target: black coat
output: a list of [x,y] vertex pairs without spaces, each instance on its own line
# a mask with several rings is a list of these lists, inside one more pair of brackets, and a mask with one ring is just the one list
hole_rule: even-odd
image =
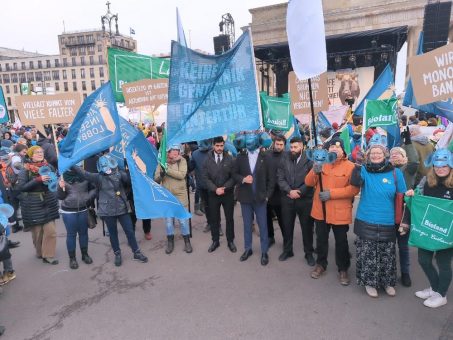
[[301,199],[308,200],[306,199],[312,200],[313,194],[313,188],[309,187],[305,185],[305,178],[314,164],[307,158],[305,153],[303,150],[300,161],[296,164],[290,157],[290,153],[286,151],[282,158],[277,173],[277,181],[281,191],[281,196],[286,196],[292,190],[299,190],[300,192]]
[[109,175],[102,173],[90,173],[78,167],[72,167],[71,169],[82,177],[95,185],[98,189],[98,193],[97,214],[101,217],[114,216],[118,216],[126,214],[130,211],[127,202],[126,188],[130,185],[130,179],[127,173],[123,171],[115,170]]
[[282,157],[284,154],[284,152],[275,152],[272,150],[270,150],[266,152],[268,156],[271,168],[271,177],[272,175],[275,182],[274,189],[272,194],[269,198],[269,204],[274,205],[281,205],[281,193],[279,185],[277,183],[277,173]]
[[[272,195],[275,183],[274,177],[271,173],[271,165],[268,156],[263,152],[259,153],[256,164],[254,174],[252,174],[247,152],[242,152],[237,157],[235,161],[234,174],[235,181],[238,183],[237,200],[242,203],[252,203],[256,202],[259,203],[264,201]],[[243,183],[243,179],[248,175],[252,175],[254,180],[255,192],[253,190],[253,184]]]
[[76,181],[72,183],[65,182],[65,190],[58,186],[57,196],[60,201],[61,199],[61,206],[62,210],[75,212],[85,210],[90,204],[93,198],[95,198],[97,194],[97,189],[89,189],[89,183],[86,179],[82,181]]
[[33,175],[28,169],[22,169],[19,173],[16,188],[20,193],[19,198],[21,207],[23,222],[26,228],[44,224],[59,218],[59,208],[56,192],[50,192],[45,184],[37,179],[39,177]]
[[226,152],[224,152],[222,160],[218,166],[213,155],[214,151],[210,151],[207,158],[204,163],[202,173],[203,180],[209,192],[215,192],[217,188],[225,187],[225,192],[233,192],[235,181],[233,177],[233,173],[234,161],[232,157]]

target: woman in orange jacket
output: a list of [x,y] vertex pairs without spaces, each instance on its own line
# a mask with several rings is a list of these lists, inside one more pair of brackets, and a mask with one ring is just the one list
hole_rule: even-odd
[[[344,147],[343,141],[339,137],[334,137],[326,146],[329,152],[334,152],[337,156],[336,160],[330,164],[326,164],[315,163],[312,170],[306,175],[305,182],[307,186],[315,187],[311,216],[315,219],[316,233],[317,264],[311,275],[312,278],[317,279],[323,274],[327,267],[328,243],[330,229],[332,229],[335,237],[335,243],[336,263],[339,273],[339,280],[342,285],[347,286],[350,282],[347,271],[350,266],[350,256],[347,235],[352,218],[353,198],[359,193],[360,188],[350,184],[351,175],[354,168],[354,164],[348,160]],[[320,175],[322,178],[323,191],[319,190],[321,186],[319,181]],[[324,217],[323,204],[325,205],[325,215]]]

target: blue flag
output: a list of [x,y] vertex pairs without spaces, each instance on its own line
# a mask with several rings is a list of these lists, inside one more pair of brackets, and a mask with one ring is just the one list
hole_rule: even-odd
[[[409,79],[404,98],[403,103],[404,106],[408,106],[425,112],[433,113],[433,114],[447,118],[449,121],[453,122],[453,98],[452,98],[423,105],[417,105],[416,99],[414,95],[412,86],[411,79]],[[424,35],[422,30],[419,35],[419,40],[418,44],[417,55],[423,54],[423,45]]]
[[126,149],[126,157],[131,177],[136,216],[140,219],[175,217],[181,219],[191,218],[191,215],[178,200],[166,189],[158,184],[153,180],[155,170],[158,164],[157,155],[150,150],[151,145],[142,134],[137,134],[129,143]]
[[394,76],[389,63],[383,71],[368,92],[354,111],[354,115],[363,116],[365,101],[366,99],[375,100],[380,98],[382,94],[392,86],[394,82]]
[[60,144],[58,162],[59,172],[63,173],[72,166],[85,159],[95,154],[105,150],[121,141],[121,134],[118,114],[113,92],[109,82],[108,82],[94,92],[84,101],[72,123],[66,137]]
[[140,131],[129,123],[127,120],[120,116],[119,115],[119,120],[122,140],[120,142],[110,148],[110,155],[115,158],[117,162],[120,169],[124,169],[125,150],[131,139],[135,137]]
[[189,49],[174,41],[172,43],[172,52],[169,85],[167,121],[167,139],[169,145],[185,142],[201,140],[245,130],[257,130],[260,126],[260,106],[257,89],[256,76],[253,48],[251,43],[250,32],[246,31],[236,42],[232,49],[219,56],[204,55]]
[[298,124],[298,121],[294,116],[292,117],[293,123],[291,127],[288,131],[286,131],[284,135],[287,140],[286,143],[285,148],[288,152],[290,148],[290,140],[294,137],[301,137],[301,135]]
[[5,123],[9,121],[9,117],[7,107],[5,100],[4,94],[1,85],[0,87],[0,124],[3,123]]

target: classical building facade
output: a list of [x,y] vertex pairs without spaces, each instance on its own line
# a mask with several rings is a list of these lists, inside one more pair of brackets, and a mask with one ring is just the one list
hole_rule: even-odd
[[[438,1],[416,0],[323,0],[327,47],[330,69],[335,62],[334,59],[348,58],[360,49],[370,51],[374,48],[379,55],[388,56],[390,62],[396,62],[396,54],[406,40],[408,44],[407,52],[408,58],[416,54],[419,32],[423,30],[424,13],[426,4]],[[262,89],[266,88],[266,83],[270,85],[270,93],[276,92],[276,73],[281,72],[281,68],[289,68],[282,61],[289,56],[286,31],[286,19],[287,3],[278,4],[249,10],[252,15],[251,26],[256,57],[263,62],[257,65],[262,74],[260,81]],[[360,43],[356,33],[364,33],[368,34],[367,38],[369,47],[361,45],[366,34],[362,34]],[[453,12],[450,18],[449,33],[450,42],[453,36]],[[337,46],[343,42],[352,46],[341,51]]]

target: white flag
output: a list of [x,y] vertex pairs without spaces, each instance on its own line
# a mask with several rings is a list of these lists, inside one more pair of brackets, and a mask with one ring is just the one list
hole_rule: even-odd
[[288,4],[286,21],[288,41],[293,69],[299,80],[304,80],[319,75],[327,70],[327,62],[324,19],[322,5],[322,0],[290,0]]
[[187,47],[184,31],[179,13],[178,7],[177,9],[176,7],[177,25],[177,39],[178,43],[185,47]]

